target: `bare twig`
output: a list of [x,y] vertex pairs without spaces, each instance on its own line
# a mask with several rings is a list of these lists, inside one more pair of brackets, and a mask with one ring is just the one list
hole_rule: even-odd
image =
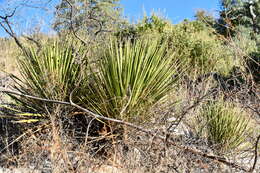
[[[143,132],[153,136],[158,139],[162,140],[164,142],[166,138],[165,137],[158,134],[154,134],[151,130],[135,125],[131,123],[120,120],[102,116],[92,112],[91,111],[80,106],[72,102],[72,97],[73,91],[70,95],[70,102],[66,102],[54,100],[45,99],[20,93],[15,91],[8,90],[2,87],[0,87],[0,92],[2,92],[22,96],[20,97],[25,97],[37,100],[54,103],[68,105],[75,107],[85,112],[89,115],[97,119],[114,122],[116,123],[125,125]],[[233,162],[230,162],[223,158],[215,155],[210,155],[199,150],[183,146],[181,146],[177,144],[173,141],[168,139],[167,143],[172,145],[180,149],[206,158],[217,161],[232,167],[248,172],[248,168],[246,168]]]
[[21,36],[32,42],[36,45],[38,49],[37,50],[38,53],[42,48],[42,46],[40,42],[35,39],[31,37],[26,35],[23,35]]
[[11,17],[15,14],[16,10],[16,7],[10,15],[5,15],[5,17],[1,16],[0,17],[1,19],[5,20]]
[[10,146],[14,144],[16,142],[23,138],[25,136],[29,134],[30,133],[35,133],[41,130],[41,128],[36,129],[38,130],[32,131],[31,130],[31,129],[28,130],[19,136],[11,142],[6,146],[0,150],[0,154]]
[[65,0],[68,4],[70,7],[70,16],[69,14],[70,18],[69,20],[70,24],[70,27],[72,32],[75,37],[79,40],[86,46],[90,43],[88,40],[88,42],[83,39],[82,38],[78,36],[73,24],[73,18],[72,20],[73,16],[73,7],[72,3],[68,0]]
[[260,134],[257,138],[255,145],[255,149],[254,153],[255,157],[254,158],[254,162],[252,167],[249,172],[253,172],[256,166],[256,165],[258,158],[258,146],[260,139]]
[[47,2],[43,3],[42,3],[38,6],[33,4],[33,3],[29,1],[30,2],[22,2],[20,5],[31,8],[40,9],[47,11],[49,9],[45,7],[47,6],[47,5],[53,1],[54,0],[48,0]]
[[94,119],[96,118],[92,118],[88,124],[86,133],[85,138],[85,142],[84,146],[88,145],[87,144],[89,131],[92,121],[96,120]]
[[172,123],[167,129],[167,132],[173,131],[172,128],[174,125],[175,127],[174,129],[178,126],[183,119],[188,112],[189,114],[189,110],[190,112],[191,110],[199,105],[201,101],[213,93],[214,92],[210,92],[206,94],[201,97],[197,98],[195,102],[189,107],[182,111],[180,115],[179,114],[177,122]]
[[66,102],[54,100],[46,99],[42,98],[29,95],[21,93],[16,91],[8,90],[2,87],[0,87],[0,92],[7,93],[15,95],[18,95],[24,97],[33,99],[41,101],[54,103],[68,105],[72,105],[68,102]]
[[0,25],[6,32],[6,33],[14,39],[16,44],[17,44],[20,49],[22,49],[22,51],[25,51],[25,48],[24,47],[17,37],[11,26],[10,21],[9,23],[9,18],[13,17],[15,13],[17,8],[16,7],[10,15],[0,16],[0,19],[4,20],[1,22],[0,20]]

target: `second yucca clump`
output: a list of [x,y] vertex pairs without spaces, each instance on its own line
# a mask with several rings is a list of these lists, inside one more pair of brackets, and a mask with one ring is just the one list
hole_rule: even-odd
[[146,112],[146,110],[163,98],[173,87],[176,82],[176,78],[173,77],[177,70],[181,69],[179,64],[173,61],[171,52],[167,52],[167,45],[160,39],[137,39],[133,41],[130,40],[122,42],[118,40],[112,40],[109,46],[101,58],[101,62],[97,64],[97,66],[90,75],[88,84],[85,87],[85,91],[80,100],[90,109],[95,112],[104,116],[133,121],[132,120],[142,121],[148,118],[145,116],[141,116],[141,112]]
[[243,110],[223,101],[216,102],[212,102],[207,105],[202,109],[201,114],[202,118],[206,120],[206,125],[205,127],[206,135],[210,143],[212,143],[218,151],[225,152],[230,151],[239,147],[242,143],[246,141],[246,137],[251,131],[250,123],[249,118]]

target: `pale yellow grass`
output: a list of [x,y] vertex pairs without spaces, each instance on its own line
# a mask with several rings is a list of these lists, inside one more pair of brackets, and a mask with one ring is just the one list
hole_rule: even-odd
[[13,40],[9,39],[0,38],[0,73],[0,77],[3,77],[9,73],[20,76],[19,75],[19,71],[17,67],[16,61],[16,57],[19,56],[20,52],[19,48],[17,46]]

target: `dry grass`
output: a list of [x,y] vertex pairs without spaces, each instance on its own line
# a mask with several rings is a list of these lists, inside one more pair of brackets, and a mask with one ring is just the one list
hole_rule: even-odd
[[[187,172],[239,172],[239,170],[227,166],[216,161],[192,154],[186,151],[170,145],[144,133],[125,127],[119,129],[114,129],[114,133],[101,127],[97,128],[97,133],[90,131],[86,139],[86,132],[83,128],[78,131],[65,124],[76,123],[80,118],[74,117],[81,115],[70,116],[67,120],[53,119],[56,117],[61,117],[58,106],[55,114],[48,124],[43,125],[39,124],[33,128],[25,128],[24,135],[19,142],[20,146],[18,155],[10,154],[5,156],[6,160],[2,165],[10,168],[12,164],[15,167],[25,167],[44,171],[45,172],[55,172],[100,173],[104,172],[109,173],[136,173]],[[190,89],[185,89],[184,85],[180,85],[182,91],[178,96],[182,100],[175,109],[169,109],[170,99],[163,105],[156,105],[151,113],[155,116],[153,122],[142,124],[145,127],[150,129],[159,134],[163,135],[165,128],[169,126],[172,122],[168,122],[167,118],[174,116],[178,117],[183,109],[189,108],[194,102],[195,98],[203,95],[212,89],[206,80],[206,84],[197,85]],[[171,133],[171,139],[175,141],[179,146],[185,146],[200,150],[209,154],[213,154],[213,147],[209,146],[206,140],[197,136],[180,135],[175,131]],[[194,126],[194,120],[200,107],[208,99],[214,99],[217,95],[212,95],[199,104],[188,112],[183,119],[182,122],[187,129],[194,134],[197,132]],[[229,154],[228,159],[239,163],[244,166],[250,167],[253,159],[253,147],[246,150],[242,150],[235,155]],[[248,142],[254,144],[256,132]],[[90,129],[94,129],[97,123],[93,121]],[[246,109],[249,113],[253,115],[252,111]],[[176,93],[172,94],[176,97]],[[255,127],[259,127],[258,123]]]
[[[103,143],[94,142],[94,140],[86,146],[84,144],[80,143],[70,136],[60,135],[55,134],[56,137],[52,136],[54,129],[45,131],[45,135],[42,133],[34,133],[28,134],[21,144],[22,144],[21,152],[18,156],[12,157],[12,161],[15,162],[17,167],[24,167],[31,168],[48,172],[74,172],[83,173],[87,172],[96,173],[108,172],[129,173],[139,173],[152,172],[156,173],[163,172],[186,172],[184,171],[196,172],[200,171],[213,172],[236,171],[236,170],[216,162],[184,151],[172,146],[165,145],[164,143],[137,131],[129,129],[125,129],[127,132],[121,140],[110,140]],[[210,152],[210,148],[204,144],[200,144],[196,141],[191,142],[182,138],[176,137],[175,141],[180,145],[184,145],[203,148],[205,151]],[[106,154],[94,152],[95,145],[100,148],[106,148]],[[108,134],[104,134],[107,138],[112,137]]]
[[[12,39],[5,39],[1,38],[0,41],[0,70],[7,73],[11,73],[15,75],[18,75],[19,73],[19,71],[17,67],[16,61],[16,57],[19,55],[20,51],[16,44],[15,43]],[[1,76],[2,78],[2,75]]]
[[[238,170],[220,163],[175,147],[146,134],[126,127],[118,126],[114,129],[104,125],[97,121],[91,121],[91,117],[87,117],[82,113],[71,113],[61,112],[58,104],[56,110],[49,115],[50,119],[47,123],[42,124],[40,123],[32,125],[28,124],[11,124],[9,119],[7,123],[1,122],[1,136],[0,147],[6,147],[5,151],[1,151],[0,166],[4,167],[13,168],[21,167],[35,169],[47,173],[55,172],[60,173],[68,172],[89,173],[133,173],[190,172],[240,172]],[[253,154],[255,139],[260,132],[259,117],[259,92],[257,88],[250,89],[246,84],[241,85],[238,89],[222,87],[219,82],[211,77],[203,79],[197,81],[185,80],[178,86],[177,90],[172,92],[164,103],[155,105],[150,112],[146,112],[148,117],[153,117],[152,121],[141,124],[142,126],[152,130],[157,134],[164,135],[167,128],[173,124],[181,117],[181,122],[175,129],[170,132],[170,139],[176,142],[176,145],[198,149],[208,154],[214,154],[214,147],[208,145],[208,141],[198,134],[198,114],[200,107],[209,100],[219,99],[220,96],[229,101],[234,102],[246,111],[254,122],[255,131],[247,138],[248,148],[234,153],[228,153],[227,160],[237,162],[243,166],[250,167],[252,163],[254,154]],[[10,40],[1,42],[0,55],[0,61],[5,71],[17,74],[18,71],[14,62],[14,57],[19,54],[18,48],[10,49],[17,46]],[[211,92],[214,93],[195,103],[198,99]],[[175,120],[167,121],[174,116]],[[87,128],[90,123],[89,130],[87,134]],[[178,100],[178,105],[173,101]],[[256,172],[260,170],[258,165]]]

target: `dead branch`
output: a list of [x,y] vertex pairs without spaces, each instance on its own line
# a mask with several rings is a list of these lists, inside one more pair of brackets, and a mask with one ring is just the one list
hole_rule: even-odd
[[37,52],[39,52],[42,48],[42,46],[40,42],[32,37],[26,35],[22,35],[22,37],[23,37],[29,41],[33,42],[37,47]]
[[7,93],[20,96],[28,98],[37,100],[45,102],[57,103],[57,104],[72,105],[68,102],[58,101],[54,100],[46,99],[33,96],[24,94],[21,93],[16,91],[8,90],[2,87],[0,87],[0,92]]
[[[178,117],[178,120],[170,125],[167,129],[166,131],[168,132],[172,131],[177,128],[177,127],[184,118],[186,114],[190,112],[193,108],[197,107],[205,98],[214,93],[212,92],[210,92],[206,94],[201,97],[197,98],[195,102],[190,106],[182,111]],[[172,127],[174,126],[175,126],[173,130]]]
[[47,11],[48,9],[46,7],[47,5],[53,1],[54,0],[48,0],[48,1],[44,3],[40,3],[42,4],[38,6],[37,5],[33,5],[33,3],[31,1],[27,2],[22,2],[20,5],[31,8],[40,9]]
[[[250,169],[254,169],[256,161],[255,160],[254,167],[249,169],[237,164],[236,163],[227,161],[225,158],[218,156],[205,153],[199,150],[188,147],[182,146],[179,145],[175,142],[171,140],[166,141],[165,137],[158,134],[154,134],[151,130],[135,125],[131,123],[116,119],[107,117],[94,113],[89,110],[82,107],[72,102],[72,97],[73,91],[70,95],[70,102],[59,101],[55,100],[46,99],[29,95],[25,94],[15,91],[8,90],[2,87],[0,87],[0,92],[12,94],[37,100],[54,103],[67,105],[75,107],[85,112],[89,115],[97,119],[114,122],[120,124],[125,125],[143,132],[149,135],[151,135],[155,138],[159,139],[166,142],[169,144],[174,146],[182,150],[192,153],[196,155],[199,155],[206,158],[217,161],[231,167],[236,168],[242,170],[246,172],[250,172],[252,170]],[[257,142],[258,146],[258,142],[260,137],[258,137]],[[257,157],[254,159],[257,160]]]
[[255,155],[254,158],[254,162],[252,167],[249,171],[249,172],[253,172],[255,168],[258,158],[258,146],[260,139],[260,134],[257,138],[255,145],[255,149],[254,154]]
[[8,35],[12,37],[15,41],[15,42],[19,48],[23,51],[25,51],[25,48],[24,47],[17,37],[17,36],[13,30],[9,21],[9,18],[13,17],[15,13],[17,8],[16,7],[10,15],[0,16],[0,20],[1,19],[4,21],[0,22],[0,26],[5,30]]
[[70,17],[69,21],[70,25],[70,29],[73,35],[79,40],[86,46],[90,43],[86,41],[79,36],[78,36],[73,24],[73,18],[72,20],[73,16],[73,6],[69,0],[65,0],[68,4],[70,7],[70,12],[69,17]]
[[89,122],[87,128],[86,134],[85,137],[85,141],[84,146],[88,145],[87,144],[89,134],[89,130],[92,122],[93,120],[94,122],[95,118],[92,118]]

